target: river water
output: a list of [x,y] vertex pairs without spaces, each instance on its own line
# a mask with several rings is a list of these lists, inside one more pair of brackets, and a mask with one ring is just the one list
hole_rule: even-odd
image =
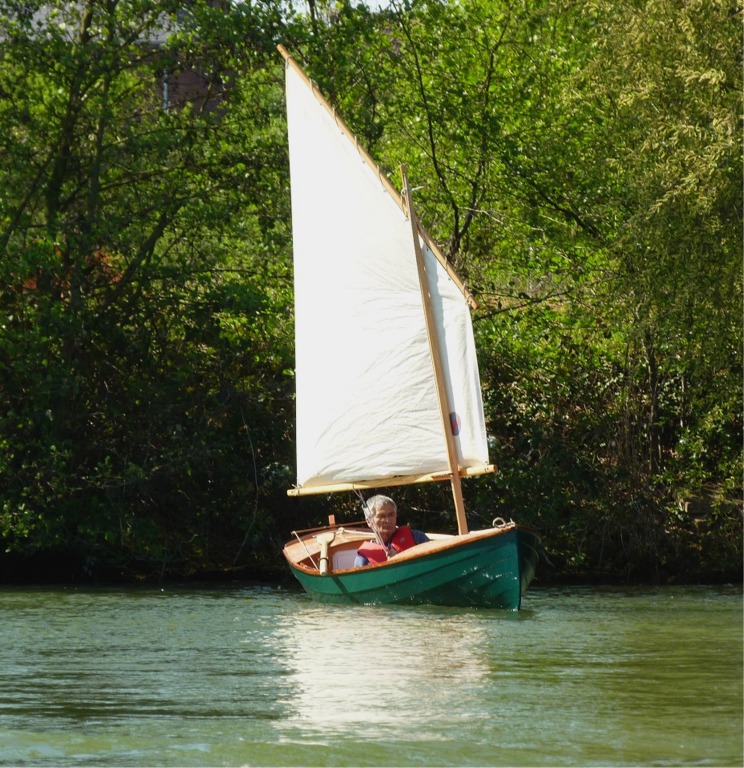
[[742,592],[738,586],[642,589],[555,588],[529,591],[520,612],[419,607],[354,607],[317,605],[295,590],[257,587],[116,589],[3,588],[0,597],[0,765],[69,766],[646,766],[742,766]]

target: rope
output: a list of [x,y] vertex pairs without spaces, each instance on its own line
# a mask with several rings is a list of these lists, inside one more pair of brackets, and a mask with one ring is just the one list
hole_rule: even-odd
[[294,534],[298,541],[302,544],[304,549],[312,564],[318,571],[320,566],[316,563],[303,540],[296,531],[291,532]]
[[501,517],[496,517],[492,522],[492,527],[499,529],[507,527],[514,524],[511,518],[508,523]]

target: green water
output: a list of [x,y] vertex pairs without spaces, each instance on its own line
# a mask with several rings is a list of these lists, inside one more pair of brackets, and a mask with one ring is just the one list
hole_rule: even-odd
[[738,587],[611,590],[593,588],[532,590],[520,613],[433,608],[319,606],[298,592],[260,588],[110,590],[0,589],[0,765],[87,766],[346,766],[359,765],[488,766],[681,765],[742,766],[742,593]]

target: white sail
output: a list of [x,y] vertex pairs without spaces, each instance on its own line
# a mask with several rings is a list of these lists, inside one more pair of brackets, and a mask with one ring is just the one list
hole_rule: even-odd
[[[297,482],[303,488],[450,471],[423,309],[410,223],[374,165],[365,158],[306,81],[288,62],[286,74],[294,259],[297,414]],[[458,426],[455,439],[459,468],[479,467],[489,462],[478,371],[469,307],[463,293],[426,244],[424,256],[438,334],[449,405]]]

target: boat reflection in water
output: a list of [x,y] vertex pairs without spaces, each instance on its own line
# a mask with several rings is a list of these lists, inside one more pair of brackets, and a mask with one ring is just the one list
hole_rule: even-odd
[[[286,649],[285,664],[297,727],[306,733],[309,728],[327,735],[355,732],[356,737],[379,739],[415,738],[416,729],[425,731],[427,739],[437,738],[437,719],[442,718],[441,738],[451,731],[454,701],[459,711],[478,711],[477,693],[492,670],[489,658],[489,639],[484,630],[483,617],[453,609],[426,607],[358,607],[309,604],[306,609],[285,617],[277,631],[278,638]],[[500,614],[503,621],[518,621],[520,614]]]

